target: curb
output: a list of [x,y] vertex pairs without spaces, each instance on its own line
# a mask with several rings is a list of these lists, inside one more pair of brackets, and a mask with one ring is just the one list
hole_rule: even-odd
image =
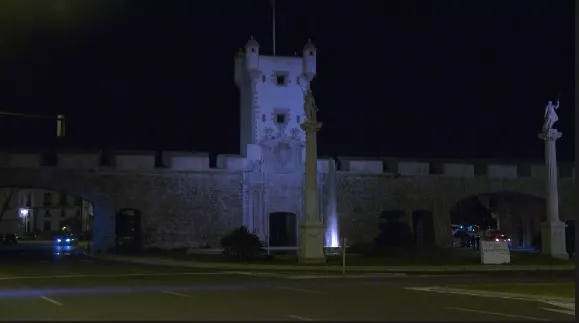
[[[145,265],[152,265],[176,267],[212,269],[239,270],[291,271],[310,272],[342,272],[342,266],[309,266],[287,265],[271,265],[265,264],[261,265],[226,263],[196,262],[167,259],[130,257],[122,256],[100,255],[88,255],[92,258],[100,260],[121,262]],[[426,272],[430,273],[485,272],[529,271],[568,271],[576,269],[574,265],[539,266],[519,265],[510,265],[506,266],[496,265],[472,265],[468,266],[426,266],[422,267],[412,266],[347,266],[348,273],[357,272],[387,272],[391,273],[402,272],[408,272],[417,273]]]

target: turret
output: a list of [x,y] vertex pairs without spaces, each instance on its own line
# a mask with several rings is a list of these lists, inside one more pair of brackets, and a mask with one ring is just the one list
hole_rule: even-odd
[[317,49],[310,39],[305,45],[303,49],[303,56],[302,60],[303,68],[303,75],[308,81],[312,81],[316,74],[316,63]]
[[256,41],[252,36],[245,46],[245,68],[250,72],[259,70],[259,45],[257,41]]

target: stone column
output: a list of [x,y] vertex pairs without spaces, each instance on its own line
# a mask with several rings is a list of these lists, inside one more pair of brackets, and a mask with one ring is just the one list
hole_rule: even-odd
[[321,129],[322,123],[309,120],[300,125],[305,132],[306,136],[305,187],[305,215],[300,226],[300,239],[299,262],[304,263],[325,263],[325,257],[323,248],[325,235],[325,227],[319,216],[319,204],[317,176],[318,175],[317,166],[317,132]]
[[568,259],[568,255],[566,251],[565,230],[565,224],[559,220],[558,174],[556,152],[556,142],[563,134],[555,129],[547,129],[538,135],[540,139],[545,141],[546,184],[546,195],[547,199],[546,216],[546,222],[541,225],[541,234],[542,252],[554,258],[563,259]]

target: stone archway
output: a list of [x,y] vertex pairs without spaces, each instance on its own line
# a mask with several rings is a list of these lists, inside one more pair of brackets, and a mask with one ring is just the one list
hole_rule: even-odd
[[297,218],[296,214],[288,212],[274,212],[269,214],[269,247],[297,247]]
[[471,234],[478,234],[482,236],[489,236],[497,234],[503,234],[510,238],[514,248],[525,248],[525,249],[537,247],[535,241],[540,234],[540,224],[545,221],[545,201],[543,198],[533,195],[507,191],[502,191],[498,192],[484,193],[477,195],[471,196],[457,202],[451,211],[451,220],[452,224],[465,226],[473,226],[477,229]]
[[36,168],[0,168],[0,187],[10,187],[28,189],[43,189],[49,191],[63,192],[83,199],[91,202],[93,206],[93,215],[91,239],[91,249],[95,252],[101,252],[108,251],[114,248],[115,242],[115,233],[114,200],[113,196],[114,190],[109,193],[105,185],[100,185],[101,181],[97,181],[98,175],[89,173],[58,169]]

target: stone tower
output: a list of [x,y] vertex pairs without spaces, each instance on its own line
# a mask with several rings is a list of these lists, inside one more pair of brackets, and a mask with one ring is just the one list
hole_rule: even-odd
[[[316,48],[309,40],[304,47],[302,56],[289,57],[261,55],[258,42],[252,37],[235,57],[235,80],[240,92],[240,154],[245,158],[243,189],[244,193],[243,212],[243,223],[267,243],[271,242],[296,246],[298,224],[303,215],[303,190],[305,133],[299,126],[305,121],[304,106],[304,92],[316,75]],[[291,241],[278,242],[284,239]],[[279,235],[288,236],[283,239]]]

